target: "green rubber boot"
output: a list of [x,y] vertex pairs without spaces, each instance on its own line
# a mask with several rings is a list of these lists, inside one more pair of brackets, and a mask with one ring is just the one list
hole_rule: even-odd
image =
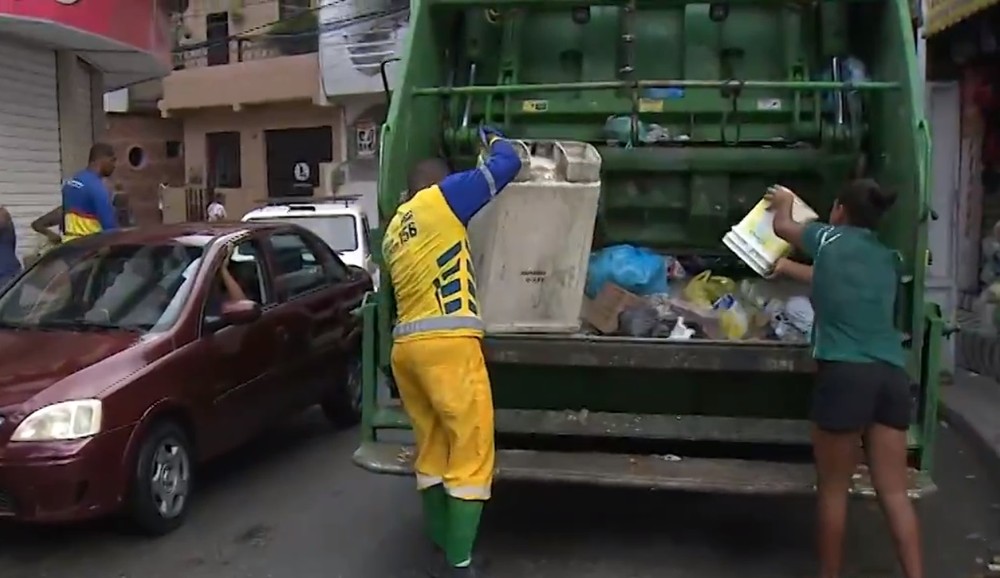
[[446,550],[446,545],[449,513],[448,508],[448,497],[442,484],[437,484],[421,491],[425,528],[434,545],[443,552]]
[[477,500],[462,500],[448,496],[447,536],[445,550],[446,557],[449,565],[454,568],[470,566],[473,549],[477,535],[484,502]]

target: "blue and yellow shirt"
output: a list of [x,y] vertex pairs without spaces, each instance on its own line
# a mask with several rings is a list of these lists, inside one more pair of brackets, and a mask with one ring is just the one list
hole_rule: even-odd
[[482,337],[483,329],[476,298],[475,278],[466,227],[473,216],[487,204],[516,177],[521,167],[520,159],[509,142],[495,138],[491,141],[489,157],[475,169],[450,175],[437,184],[419,191],[408,201],[400,205],[387,226],[383,242],[383,253],[393,285],[397,307],[397,322],[393,333],[396,342],[445,334],[450,336],[461,335]]
[[62,188],[63,238],[67,240],[118,228],[111,196],[99,175],[88,169],[83,169],[65,182]]

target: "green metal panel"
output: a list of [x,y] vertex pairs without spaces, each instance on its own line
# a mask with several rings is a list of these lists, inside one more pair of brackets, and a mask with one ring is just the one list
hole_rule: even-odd
[[[914,339],[909,370],[923,385],[925,404],[936,396],[936,379],[925,376],[940,347],[940,323],[928,322],[922,289],[925,273],[929,146],[907,1],[800,3],[769,0],[735,0],[724,5],[650,0],[584,2],[561,0],[413,0],[408,40],[382,138],[379,208],[385,218],[395,209],[408,167],[425,156],[444,155],[458,168],[471,166],[475,157],[474,128],[483,122],[501,127],[510,137],[582,140],[597,144],[603,158],[603,184],[595,246],[628,241],[675,253],[725,254],[720,237],[757,202],[766,186],[779,181],[795,189],[821,214],[828,212],[837,188],[861,166],[900,196],[880,235],[902,254],[906,274],[901,284],[898,325]],[[806,418],[812,382],[808,370],[793,369],[804,352],[758,352],[722,342],[699,346],[697,369],[656,364],[646,345],[584,343],[532,344],[514,339],[486,340],[496,406],[509,410],[588,410],[594,412],[784,420]],[[374,380],[388,371],[392,316],[391,279],[383,272],[383,289],[365,322],[377,328],[377,340],[366,346],[367,427],[378,427]],[[661,126],[678,139],[656,145],[605,142],[604,123],[611,114]],[[850,86],[823,75],[833,58],[849,55],[865,61],[871,81]],[[865,116],[839,122],[821,107],[824,97],[846,88],[863,101]],[[917,421],[910,437],[920,464],[929,465],[934,419]],[[535,347],[557,347],[560,357],[539,363],[521,354]],[[674,349],[663,356],[690,361],[695,354]],[[757,354],[767,356],[764,364],[734,364]],[[750,274],[736,263],[726,273]]]

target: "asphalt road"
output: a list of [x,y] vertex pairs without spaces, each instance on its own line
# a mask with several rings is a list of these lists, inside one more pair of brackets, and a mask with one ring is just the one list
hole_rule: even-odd
[[[402,578],[421,575],[412,569],[424,550],[417,502],[410,479],[371,475],[354,467],[348,459],[355,445],[355,432],[332,433],[318,414],[309,414],[231,457],[211,466],[205,473],[201,495],[185,528],[155,541],[122,534],[110,523],[46,529],[0,526],[0,577],[13,578]],[[812,575],[812,505],[810,499],[761,499],[523,485],[499,487],[485,520],[480,543],[494,578],[732,578],[804,578]],[[939,444],[938,494],[921,504],[930,578],[970,578],[980,576],[990,544],[1000,539],[1000,489],[961,440],[945,428]],[[858,503],[853,514],[849,552],[851,577],[884,578],[896,576],[884,525],[874,504]]]

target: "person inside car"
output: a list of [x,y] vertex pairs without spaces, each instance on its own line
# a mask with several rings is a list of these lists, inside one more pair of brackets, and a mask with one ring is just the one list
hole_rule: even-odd
[[8,283],[22,271],[22,264],[18,259],[16,250],[17,242],[15,226],[12,218],[8,210],[4,207],[0,206],[0,289]]
[[249,299],[230,269],[233,249],[230,249],[221,266],[217,277],[214,281],[216,285],[210,292],[206,306],[206,318],[217,318],[221,316],[223,304],[227,302],[235,302]]

